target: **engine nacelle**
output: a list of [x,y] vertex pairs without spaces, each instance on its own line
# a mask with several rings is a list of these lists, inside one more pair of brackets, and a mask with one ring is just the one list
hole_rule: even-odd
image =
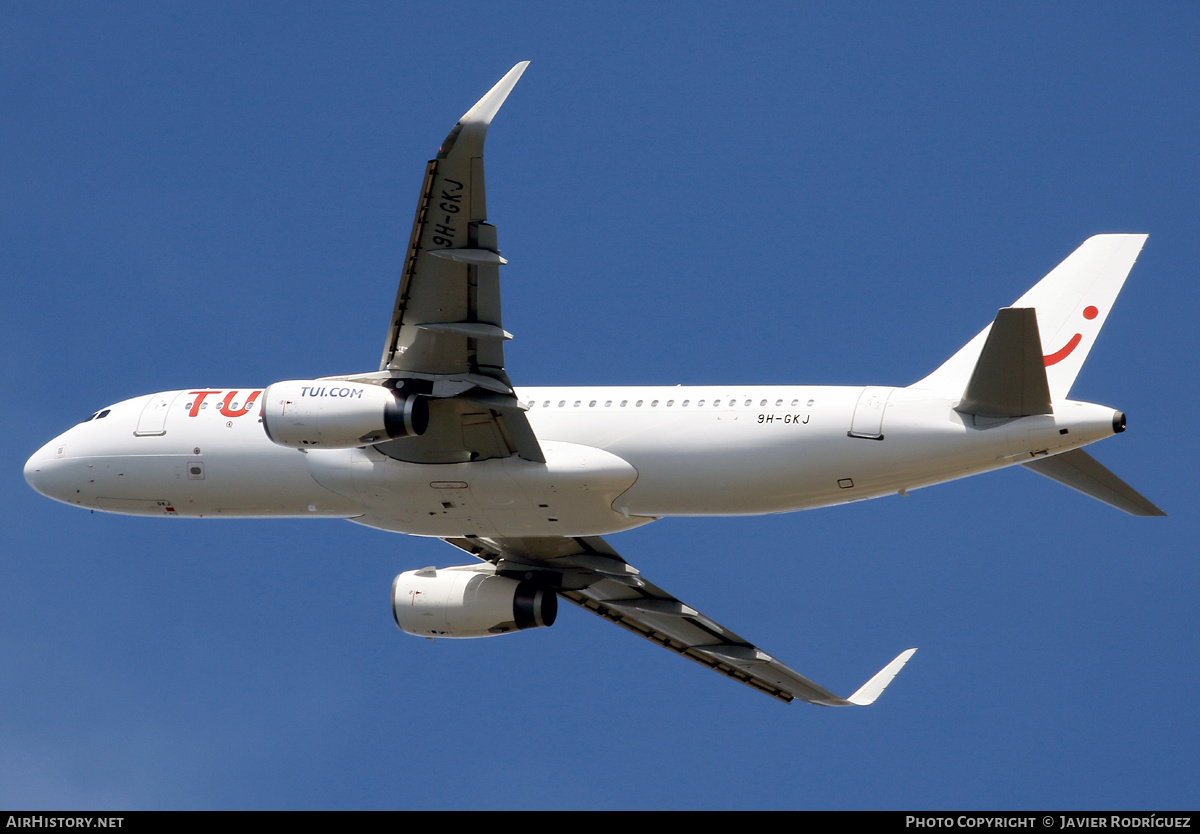
[[294,448],[353,448],[397,438],[423,434],[429,423],[428,400],[418,395],[398,396],[391,390],[382,386],[355,382],[320,380],[294,380],[274,383],[266,388],[262,397],[263,426],[269,438],[276,444]]
[[428,568],[401,573],[394,580],[392,591],[393,616],[399,628],[409,634],[428,637],[461,638],[487,637],[526,629],[553,625],[557,612],[557,595],[553,590],[531,581],[520,581],[497,575],[481,565],[439,569]]

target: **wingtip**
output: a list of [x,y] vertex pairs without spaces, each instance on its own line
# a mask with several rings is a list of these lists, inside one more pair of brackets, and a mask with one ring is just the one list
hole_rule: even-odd
[[473,123],[485,125],[489,124],[502,105],[531,61],[521,61],[516,64],[474,105],[460,118],[460,123],[464,125]]
[[901,653],[847,699],[850,704],[861,706],[871,705],[887,687],[917,650],[916,648],[910,648]]
[[530,62],[522,61],[515,65],[482,97],[461,117],[439,147],[438,159],[448,158],[453,152],[460,157],[473,157],[482,155],[486,134],[492,120],[503,104]]

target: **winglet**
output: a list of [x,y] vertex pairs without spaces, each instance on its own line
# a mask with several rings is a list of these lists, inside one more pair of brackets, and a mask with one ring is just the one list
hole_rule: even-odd
[[481,157],[488,126],[529,64],[528,60],[517,64],[474,105],[465,113],[447,136],[439,151],[438,158],[443,159],[449,156],[452,150],[457,148],[460,155],[468,157]]
[[890,683],[918,649],[912,648],[903,652],[892,661],[847,699],[850,704],[864,706],[872,704]]

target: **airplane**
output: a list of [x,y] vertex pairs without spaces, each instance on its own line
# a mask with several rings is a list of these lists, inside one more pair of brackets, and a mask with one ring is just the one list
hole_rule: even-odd
[[529,63],[520,62],[458,120],[427,167],[378,371],[275,383],[262,387],[189,388],[141,396],[103,408],[43,446],[25,463],[24,476],[37,492],[72,506],[128,515],[203,518],[342,518],[377,529],[442,539],[477,560],[474,564],[400,572],[392,584],[392,612],[401,631],[431,638],[481,638],[553,625],[560,598],[778,700],[841,706],[872,704],[917,650],[907,648],[849,697],[841,697],[800,675],[754,644],[648,581],[601,537],[667,517],[751,515],[811,509],[900,493],[1008,466],[1023,466],[1136,516],[1162,516],[1163,512],[1083,450],[1084,446],[1125,430],[1126,415],[1110,407],[1068,399],[1071,387],[1145,241],[1142,233],[1092,236],[932,373],[906,387],[753,385],[515,388],[505,368],[499,273],[505,262],[486,212],[483,150],[488,127]]

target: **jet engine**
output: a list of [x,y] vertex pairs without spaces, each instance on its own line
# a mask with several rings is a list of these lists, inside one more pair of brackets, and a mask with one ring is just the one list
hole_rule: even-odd
[[439,569],[429,568],[401,573],[393,580],[392,603],[394,619],[399,628],[409,634],[428,637],[463,638],[485,637],[552,625],[557,615],[557,597],[554,590],[529,580],[521,581],[498,575],[485,566],[464,566]]
[[422,435],[430,422],[427,399],[418,395],[399,395],[384,386],[344,381],[316,380],[294,380],[274,383],[265,389],[262,399],[262,422],[268,437],[276,444],[294,448],[321,448],[334,449],[358,447],[397,438]]

